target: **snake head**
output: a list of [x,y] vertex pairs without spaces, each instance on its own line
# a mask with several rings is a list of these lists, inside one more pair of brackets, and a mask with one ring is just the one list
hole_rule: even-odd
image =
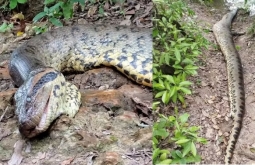
[[[36,72],[36,73],[31,72],[29,77],[15,93],[16,111],[15,111],[18,116],[19,120],[19,127],[20,133],[26,137],[31,138],[47,130],[53,120],[54,120],[62,114],[65,113],[73,117],[79,108],[80,102],[78,101],[76,107],[70,107],[72,112],[66,112],[66,101],[68,96],[67,94],[69,87],[69,83],[66,82],[64,76],[59,72],[51,68],[47,68]],[[78,91],[77,87],[74,89]],[[79,97],[76,99],[80,99]]]

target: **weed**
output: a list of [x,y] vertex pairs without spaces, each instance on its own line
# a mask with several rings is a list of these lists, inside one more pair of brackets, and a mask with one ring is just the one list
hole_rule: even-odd
[[[158,122],[155,123],[153,127],[153,164],[183,164],[187,163],[200,162],[201,158],[197,152],[195,144],[198,143],[206,144],[207,140],[198,136],[198,132],[200,128],[196,126],[190,126],[187,122],[190,114],[185,113],[181,115],[171,116],[167,117],[163,115],[160,115],[161,117]],[[163,142],[168,142],[166,146],[172,145],[174,146],[170,147],[175,149],[160,149],[159,146],[163,145]]]
[[0,32],[3,33],[7,31],[11,30],[12,27],[13,29],[13,24],[11,23],[12,24],[7,24],[5,21],[0,27]]
[[[200,162],[201,158],[197,152],[196,147],[196,143],[206,144],[206,139],[198,137],[199,126],[189,126],[187,122],[189,116],[188,114],[178,115],[177,103],[180,102],[183,108],[186,108],[185,95],[192,94],[190,88],[193,83],[187,80],[188,77],[197,74],[197,68],[198,57],[201,53],[202,48],[206,48],[209,46],[209,42],[202,36],[202,32],[191,18],[195,13],[187,7],[184,1],[178,0],[154,0],[156,11],[155,25],[153,31],[154,43],[153,58],[154,56],[153,67],[153,79],[154,99],[153,108],[157,113],[161,102],[165,105],[172,102],[174,106],[174,113],[177,115],[168,117],[162,114],[159,114],[158,120],[153,127],[153,164],[183,164],[187,163]],[[163,65],[167,65],[175,71],[170,75],[165,73],[161,69]]]
[[10,0],[9,5],[10,9],[13,9],[17,7],[18,3],[19,3],[23,4],[27,2],[27,0]]

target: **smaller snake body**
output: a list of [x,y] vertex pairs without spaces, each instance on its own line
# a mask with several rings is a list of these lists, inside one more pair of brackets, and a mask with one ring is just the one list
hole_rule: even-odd
[[78,25],[76,26],[60,28],[34,37],[13,51],[9,65],[9,71],[12,78],[16,85],[20,86],[15,95],[16,107],[16,113],[19,119],[19,129],[22,134],[29,138],[33,137],[47,130],[52,121],[62,114],[66,114],[73,118],[79,109],[80,103],[80,94],[77,87],[67,82],[61,72],[64,71],[85,71],[89,69],[103,65],[114,67],[132,80],[144,85],[152,87],[152,38],[150,29],[131,28],[119,26],[93,25]]
[[224,54],[226,60],[227,66],[228,83],[228,87],[230,102],[230,106],[231,114],[234,118],[234,123],[231,132],[226,151],[225,164],[230,164],[233,153],[242,125],[242,119],[245,112],[245,97],[244,84],[242,68],[241,60],[238,52],[235,47],[232,35],[230,29],[232,20],[237,13],[237,9],[228,13],[218,22],[213,26],[213,30],[214,34],[223,54]]

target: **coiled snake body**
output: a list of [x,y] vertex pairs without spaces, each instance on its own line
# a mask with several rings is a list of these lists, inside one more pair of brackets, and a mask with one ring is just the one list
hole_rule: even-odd
[[19,119],[19,129],[22,134],[29,138],[33,137],[44,131],[48,128],[52,121],[62,114],[67,114],[72,117],[76,114],[79,109],[80,103],[80,94],[75,86],[66,81],[64,77],[60,71],[85,71],[91,68],[96,67],[101,65],[112,66],[120,71],[128,77],[138,83],[152,87],[152,43],[151,30],[147,29],[130,28],[117,26],[112,26],[98,25],[94,26],[90,25],[77,25],[79,26],[65,27],[54,30],[32,38],[13,52],[11,58],[9,65],[10,74],[16,85],[20,86],[15,95],[16,109],[16,113]]
[[243,77],[241,60],[239,56],[238,52],[235,47],[230,29],[232,20],[236,14],[237,9],[230,12],[223,17],[221,21],[217,22],[213,27],[213,31],[217,41],[221,49],[221,50],[225,57],[227,65],[228,83],[229,96],[230,100],[230,106],[231,114],[234,118],[234,122],[233,126],[228,143],[227,150],[226,148],[225,164],[230,164],[233,153],[242,125],[242,120],[245,110],[245,95]]

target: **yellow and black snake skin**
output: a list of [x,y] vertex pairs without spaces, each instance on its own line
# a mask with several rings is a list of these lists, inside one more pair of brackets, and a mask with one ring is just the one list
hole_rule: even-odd
[[237,12],[237,9],[228,13],[218,22],[213,26],[213,30],[214,34],[223,54],[224,54],[226,60],[227,66],[228,82],[228,86],[230,102],[230,106],[231,114],[234,118],[234,122],[233,126],[228,143],[227,150],[226,148],[225,164],[230,164],[234,149],[242,126],[242,122],[243,116],[245,112],[245,97],[244,84],[242,68],[241,60],[238,51],[236,50],[230,28],[231,28],[232,19],[233,19]]
[[152,85],[152,35],[150,29],[131,28],[119,26],[95,25],[76,25],[78,26],[64,27],[34,37],[13,51],[9,65],[9,72],[15,84],[20,87],[15,94],[16,109],[15,113],[17,114],[19,121],[19,131],[26,137],[31,138],[47,130],[53,120],[55,120],[59,115],[64,114],[74,117],[80,106],[80,94],[77,88],[73,85],[66,81],[61,71],[85,71],[91,68],[102,65],[114,67],[128,77],[138,83],[151,87]]

